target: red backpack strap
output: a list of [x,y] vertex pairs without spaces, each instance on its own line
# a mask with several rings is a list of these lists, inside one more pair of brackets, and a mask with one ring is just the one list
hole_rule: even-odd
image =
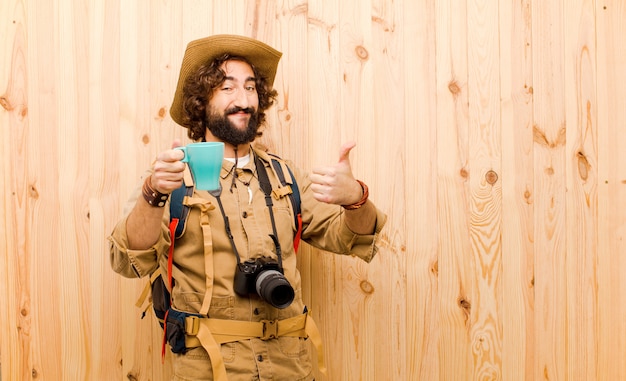
[[[176,232],[179,220],[178,218],[172,218],[169,225],[170,237],[171,242],[168,253],[167,279],[167,283],[170,294],[170,306],[171,304],[171,292],[173,285],[172,271],[173,263],[174,245],[176,238]],[[162,353],[162,362],[165,358],[165,351],[167,339],[167,319],[169,311],[170,310],[166,311],[163,323]]]

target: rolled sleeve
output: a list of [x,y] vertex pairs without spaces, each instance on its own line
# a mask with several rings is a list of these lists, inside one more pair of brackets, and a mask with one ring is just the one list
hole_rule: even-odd
[[168,235],[162,235],[156,243],[150,248],[143,250],[133,250],[128,248],[128,238],[126,232],[126,218],[124,218],[113,231],[112,235],[108,238],[110,242],[110,258],[112,269],[116,272],[128,278],[148,276],[158,267],[159,254],[167,251],[170,244]]
[[108,238],[110,245],[110,260],[112,269],[121,275],[130,278],[142,277],[150,274],[158,267],[160,255],[168,252],[170,245],[170,240],[167,219],[169,219],[169,206],[166,206],[166,212],[164,216],[164,220],[161,226],[161,235],[155,244],[150,248],[143,250],[133,250],[129,248],[129,243],[127,231],[127,220],[129,215],[139,196],[141,191],[139,186],[135,190],[125,205],[124,217],[119,221]]
[[354,233],[343,223],[341,237],[344,239],[350,239],[350,255],[358,257],[368,263],[371,262],[378,251],[378,245],[380,234],[386,222],[387,216],[379,210],[377,210],[377,219],[374,234],[368,235],[359,235]]

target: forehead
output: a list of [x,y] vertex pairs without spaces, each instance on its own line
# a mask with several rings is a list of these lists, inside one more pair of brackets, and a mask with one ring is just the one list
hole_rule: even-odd
[[246,62],[239,60],[228,60],[223,63],[220,67],[224,72],[226,74],[227,80],[254,80],[254,72],[251,66]]

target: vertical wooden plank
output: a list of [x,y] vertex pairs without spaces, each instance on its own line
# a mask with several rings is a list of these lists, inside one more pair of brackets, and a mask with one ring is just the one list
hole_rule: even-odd
[[[119,25],[120,29],[119,52],[119,113],[118,142],[111,147],[117,156],[117,163],[127,163],[122,171],[118,166],[119,186],[117,190],[119,197],[116,220],[121,217],[126,199],[137,182],[143,166],[139,159],[140,142],[139,128],[143,107],[138,101],[138,95],[143,90],[138,84],[144,83],[147,73],[145,69],[149,44],[138,42],[147,40],[148,32],[145,17],[138,17],[146,3],[141,1],[120,2]],[[134,301],[139,293],[139,282],[135,280],[125,279],[117,275],[111,285],[111,292],[117,295],[118,302],[110,313],[111,317],[120,328],[120,345],[113,348],[119,352],[117,366],[123,377],[127,375],[139,378],[136,366],[138,356],[145,356],[146,350],[134,352],[135,342],[141,340],[138,334],[143,331],[139,323]]]
[[[58,2],[49,2],[38,4],[27,2],[29,47],[28,51],[29,63],[28,67],[29,121],[27,155],[27,169],[25,174],[28,179],[30,198],[26,222],[29,232],[24,235],[30,267],[26,269],[32,292],[32,322],[31,333],[32,340],[30,369],[21,369],[22,374],[53,379],[62,379],[64,328],[60,310],[64,307],[60,302],[60,294],[63,290],[61,259],[60,228],[59,147],[58,142],[59,136],[58,123],[59,81]],[[51,352],[49,348],[58,348]]]
[[626,161],[626,131],[623,127],[626,123],[626,91],[623,85],[626,81],[626,48],[623,43],[623,38],[626,34],[626,6],[622,1],[597,1],[595,11],[597,22],[597,79],[598,83],[597,100],[598,115],[597,119],[598,159],[598,242],[597,246],[598,260],[598,301],[597,320],[599,328],[597,346],[597,380],[617,380],[626,379],[626,364],[623,360],[626,348],[626,305],[622,301],[626,299],[626,261],[623,255],[626,251]]
[[[358,291],[363,299],[363,306],[355,312],[363,315],[360,331],[362,347],[360,351],[368,354],[366,358],[375,368],[362,368],[366,380],[406,379],[406,368],[398,366],[406,348],[407,306],[400,300],[406,300],[407,295],[406,252],[406,238],[404,230],[407,210],[406,178],[414,164],[407,161],[405,151],[407,122],[405,112],[408,105],[404,92],[406,82],[404,60],[407,53],[403,25],[404,2],[385,0],[372,0],[369,20],[363,15],[360,22],[362,32],[354,35],[362,35],[368,59],[364,64],[359,86],[350,85],[354,90],[343,95],[347,102],[358,99],[359,116],[343,120],[343,124],[354,128],[353,136],[358,137],[360,142],[353,160],[357,163],[356,174],[374,186],[372,196],[379,208],[394,216],[387,221],[379,254],[376,260],[366,267],[361,262],[357,263],[364,268],[361,282],[372,285],[375,291],[370,298],[363,283]],[[363,53],[358,45],[348,50],[352,60],[364,60]],[[349,116],[356,107],[343,109],[342,115]],[[410,52],[416,48],[411,44]]]
[[[58,71],[48,74],[57,76],[58,82],[57,124],[59,173],[55,181],[59,191],[58,204],[60,208],[59,250],[58,265],[62,271],[38,278],[38,286],[43,290],[48,289],[48,279],[62,276],[56,302],[60,305],[61,337],[58,346],[61,350],[61,371],[58,378],[73,379],[83,379],[87,376],[88,338],[86,330],[89,286],[88,280],[80,275],[86,273],[87,258],[80,255],[87,251],[86,214],[89,178],[89,129],[78,126],[88,126],[89,43],[88,10],[86,6],[76,8],[72,1],[59,0],[54,11],[58,21],[58,38],[55,42],[58,54]],[[45,164],[41,162],[43,169]]]
[[565,60],[564,64],[566,112],[566,150],[567,218],[566,292],[567,346],[564,350],[567,361],[566,374],[590,380],[597,376],[597,294],[598,290],[597,257],[598,200],[597,195],[598,178],[597,165],[598,161],[597,128],[596,32],[595,7],[591,0],[570,1],[564,9],[564,42]]
[[471,303],[470,328],[470,341],[473,359],[473,379],[498,378],[501,372],[502,349],[501,284],[502,249],[501,230],[502,188],[500,114],[499,52],[498,3],[488,0],[468,1],[468,72],[469,130],[470,216],[470,239],[475,270],[475,287]]
[[534,346],[534,301],[533,196],[533,136],[532,59],[531,30],[532,26],[530,1],[512,2],[505,0],[499,2],[500,27],[500,74],[502,154],[502,331],[502,380],[533,380]]
[[[432,201],[437,199],[437,160],[437,126],[436,115],[437,105],[435,37],[436,24],[435,0],[405,1],[398,28],[403,30],[403,70],[405,80],[402,84],[404,94],[405,120],[404,124],[405,144],[401,149],[406,156],[405,183],[405,225],[394,232],[386,231],[389,249],[406,256],[403,265],[406,276],[406,322],[398,328],[400,332],[406,332],[406,341],[400,352],[393,355],[399,358],[405,358],[404,369],[398,370],[396,379],[413,380],[439,380],[439,350],[438,271],[439,267],[438,258],[437,203]],[[386,180],[378,190],[378,200],[386,200]],[[384,205],[395,223],[402,220],[389,205]]]
[[119,154],[111,147],[116,146],[119,139],[119,95],[120,91],[119,84],[119,19],[119,1],[91,1],[89,5],[90,29],[89,40],[89,201],[87,210],[89,246],[88,253],[92,253],[87,273],[90,284],[88,330],[91,356],[88,360],[88,379],[122,379],[119,355],[119,347],[121,340],[121,326],[111,315],[118,305],[118,295],[111,286],[115,283],[118,275],[111,271],[106,238],[112,229],[118,217],[119,196],[117,192],[119,185],[117,174],[120,167]]
[[0,339],[0,378],[5,380],[22,379],[29,376],[32,363],[30,355],[32,326],[32,298],[29,277],[30,267],[28,243],[25,239],[27,235],[30,200],[27,171],[28,165],[27,148],[29,125],[29,107],[28,80],[29,71],[27,10],[21,1],[2,1],[0,5],[0,27],[2,38],[0,48],[0,121],[2,142],[0,146],[2,197],[0,205],[0,275],[0,297],[4,301],[0,317],[1,328]]
[[[340,58],[339,19],[339,3],[335,0],[322,2],[308,2],[306,10],[307,21],[306,44],[301,47],[290,45],[289,55],[305,55],[307,62],[306,71],[301,71],[300,76],[305,77],[306,87],[292,83],[293,91],[303,91],[307,103],[308,139],[318,147],[325,147],[324,151],[314,148],[310,150],[308,172],[313,167],[332,164],[338,154],[342,132],[341,119]],[[361,338],[358,331],[358,321],[354,322],[348,304],[359,303],[351,298],[353,293],[346,295],[349,279],[355,279],[361,275],[347,264],[343,264],[343,258],[314,249],[311,253],[311,274],[312,284],[319,285],[311,290],[312,307],[319,315],[318,322],[324,341],[324,354],[327,364],[327,380],[359,378],[358,365],[351,361],[355,356],[360,355],[358,345]]]
[[458,379],[459,375],[471,375],[471,351],[469,344],[470,315],[473,291],[472,277],[474,272],[472,263],[469,259],[471,252],[469,237],[469,203],[468,104],[467,24],[466,20],[467,12],[466,2],[440,1],[436,3],[436,48],[437,102],[437,222],[439,253],[438,267],[439,281],[439,349],[440,359],[439,368],[439,380],[452,381]]
[[533,1],[531,6],[533,23],[533,81],[534,97],[533,110],[535,123],[533,129],[534,142],[535,224],[535,338],[535,348],[536,358],[534,379],[563,379],[567,378],[565,350],[567,346],[566,309],[566,277],[565,270],[567,250],[566,243],[566,193],[565,144],[566,132],[563,66],[563,30],[564,4],[560,1],[551,2]]

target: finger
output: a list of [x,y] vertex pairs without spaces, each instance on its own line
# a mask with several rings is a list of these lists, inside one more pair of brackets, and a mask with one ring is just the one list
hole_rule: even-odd
[[351,150],[356,146],[356,142],[352,141],[342,144],[342,145],[340,149],[339,162],[345,162],[349,165],[349,155]]
[[331,167],[320,167],[322,166],[314,168],[311,170],[311,174],[314,175],[318,176],[317,178],[328,175],[333,175],[333,168]]

